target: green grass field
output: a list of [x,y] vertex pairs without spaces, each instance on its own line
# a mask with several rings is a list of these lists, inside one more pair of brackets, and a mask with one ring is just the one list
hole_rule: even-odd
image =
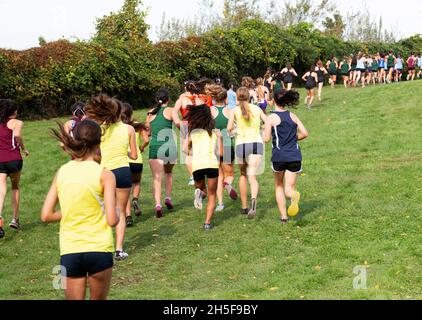
[[[261,188],[257,220],[249,221],[239,214],[240,204],[226,199],[227,211],[215,215],[215,229],[210,232],[201,231],[204,215],[193,209],[193,189],[187,186],[188,177],[184,166],[176,166],[173,200],[178,208],[159,222],[154,218],[149,167],[144,171],[143,190],[141,198],[144,214],[127,234],[126,246],[131,258],[115,266],[110,299],[422,299],[422,227],[422,131],[420,127],[422,81],[361,89],[325,88],[323,104],[316,102],[314,111],[307,111],[302,104],[296,112],[310,132],[310,138],[301,144],[304,157],[304,173],[298,184],[303,196],[301,216],[288,226],[280,225],[273,192],[273,183],[268,146],[265,173],[259,179]],[[0,299],[64,299],[63,291],[54,290],[52,269],[59,263],[58,225],[43,225],[39,220],[40,209],[54,173],[67,159],[49,135],[48,129],[55,125],[53,121],[26,122],[25,133],[26,143],[32,154],[23,167],[21,232],[15,232],[6,227],[6,238],[0,241]],[[367,267],[367,290],[355,290],[353,269],[360,264]],[[11,216],[9,196],[4,215],[8,224]],[[143,121],[145,112],[137,114]]]

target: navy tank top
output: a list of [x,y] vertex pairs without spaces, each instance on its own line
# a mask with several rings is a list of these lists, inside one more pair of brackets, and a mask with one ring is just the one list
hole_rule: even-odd
[[286,111],[287,112],[272,112],[280,117],[281,123],[277,127],[273,127],[272,130],[273,145],[272,160],[273,163],[283,163],[298,162],[302,161],[302,156],[300,148],[298,144],[297,137],[297,133],[298,127],[296,123],[291,119],[290,112]]

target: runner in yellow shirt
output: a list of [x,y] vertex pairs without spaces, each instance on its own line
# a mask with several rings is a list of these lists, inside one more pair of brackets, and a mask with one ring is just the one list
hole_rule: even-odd
[[[117,225],[119,221],[115,203],[116,182],[113,173],[97,163],[101,139],[101,127],[92,120],[83,120],[75,129],[73,139],[67,132],[62,124],[59,130],[53,130],[55,137],[61,142],[65,149],[75,160],[69,162],[61,167],[55,177],[50,190],[45,200],[40,219],[44,222],[60,222],[60,248],[62,275],[66,282],[65,295],[68,300],[84,300],[88,283],[91,300],[103,300],[107,299],[112,274],[113,262],[113,236],[111,228]],[[60,202],[61,211],[54,211],[58,202]]]

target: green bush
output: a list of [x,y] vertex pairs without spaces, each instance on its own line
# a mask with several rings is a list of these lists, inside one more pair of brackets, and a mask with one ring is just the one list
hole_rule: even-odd
[[258,20],[247,20],[238,27],[229,30],[215,29],[197,37],[191,37],[175,42],[164,42],[153,44],[145,38],[136,36],[132,39],[121,41],[119,37],[105,41],[104,37],[85,42],[79,41],[72,43],[65,40],[47,43],[40,47],[24,51],[0,50],[0,97],[14,99],[21,107],[21,113],[26,118],[48,118],[67,114],[71,104],[78,100],[87,100],[92,95],[103,92],[129,102],[138,108],[149,108],[154,102],[152,98],[155,91],[162,86],[168,87],[174,100],[181,91],[183,81],[205,77],[213,78],[220,77],[226,84],[229,80],[238,83],[242,76],[248,75],[254,77],[262,76],[267,66],[277,70],[287,62],[291,62],[301,75],[319,58],[324,60],[333,55],[340,57],[361,51],[369,53],[386,52],[391,49],[407,57],[412,52],[422,52],[422,36],[416,36],[393,43],[356,43],[346,42],[316,30],[310,24],[300,24],[286,29]]

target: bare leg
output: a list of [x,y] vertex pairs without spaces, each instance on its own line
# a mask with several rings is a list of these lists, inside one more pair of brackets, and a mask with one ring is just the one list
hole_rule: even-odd
[[223,172],[222,165],[220,165],[219,172],[218,182],[217,195],[218,203],[221,207],[222,206],[224,202],[223,201],[224,182],[224,176]]
[[7,175],[2,173],[0,175],[0,218],[1,216],[3,211],[5,196],[6,198],[7,186]]
[[241,173],[239,179],[239,190],[241,197],[242,210],[248,208],[248,194],[247,171],[247,164],[242,164],[241,163],[240,168]]
[[123,251],[123,247],[124,243],[126,226],[126,219],[123,218],[126,211],[126,207],[130,196],[130,189],[116,189],[116,202],[117,210],[120,214],[120,220],[118,224],[115,229],[116,229],[116,251]]
[[87,281],[86,277],[75,278],[71,278],[67,277],[65,281],[66,281],[66,283],[65,296],[67,300],[85,300],[86,294],[86,285]]
[[19,219],[19,214],[20,196],[19,181],[20,183],[21,172],[16,172],[18,173],[10,174],[10,178],[12,183],[12,200],[13,218],[15,219]]
[[172,164],[166,164],[165,166],[164,164],[165,178],[166,192],[166,196],[167,198],[171,198],[173,182],[173,176],[172,172],[174,165]]
[[274,173],[275,189],[275,194],[277,203],[280,213],[281,219],[287,220],[288,219],[287,212],[287,206],[285,197],[283,181],[284,179],[284,172],[276,172],[278,173]]
[[152,190],[156,206],[161,206],[161,190],[162,186],[163,166],[163,161],[154,159],[156,160],[150,160],[150,167],[152,172],[153,178]]
[[218,184],[218,179],[216,178],[214,179],[209,179],[207,180],[208,188],[208,198],[206,211],[207,211],[205,224],[211,224],[212,217],[213,217],[216,206],[216,192]]
[[257,176],[259,167],[262,160],[262,156],[260,155],[250,155],[248,158],[248,163],[247,174],[250,187],[251,191],[251,198],[253,199],[257,199],[258,194],[259,190],[259,185],[257,180]]
[[112,268],[111,268],[104,271],[88,277],[88,281],[90,290],[90,300],[107,300],[107,298],[109,291],[112,275]]
[[318,83],[318,100],[321,101],[322,99],[322,93],[323,85],[325,84],[321,83]]

